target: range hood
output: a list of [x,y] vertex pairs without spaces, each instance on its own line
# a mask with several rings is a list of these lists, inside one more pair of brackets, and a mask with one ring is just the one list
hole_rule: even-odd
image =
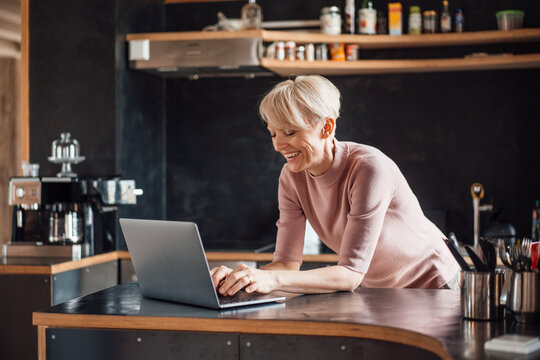
[[164,40],[138,39],[129,41],[129,54],[130,68],[151,73],[165,77],[186,77],[192,79],[197,79],[203,77],[241,77],[252,78],[256,76],[273,76],[274,74],[260,65],[260,59],[262,55],[262,39],[258,37],[243,37],[239,38],[183,40]]

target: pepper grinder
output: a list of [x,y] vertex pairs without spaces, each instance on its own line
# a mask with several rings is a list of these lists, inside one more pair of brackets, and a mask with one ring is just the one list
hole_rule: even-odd
[[478,244],[480,229],[480,211],[493,211],[493,204],[480,205],[480,201],[484,196],[484,186],[480,183],[473,183],[470,189],[473,201],[473,228],[474,242],[473,246],[476,251],[478,248]]

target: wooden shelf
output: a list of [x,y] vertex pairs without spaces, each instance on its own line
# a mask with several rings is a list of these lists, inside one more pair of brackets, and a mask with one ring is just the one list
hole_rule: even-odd
[[328,35],[317,33],[307,33],[276,31],[269,31],[263,30],[261,36],[264,41],[282,41],[289,40],[301,43],[337,43],[358,44],[360,49],[408,48],[421,47],[440,47],[449,46],[504,43],[529,42],[540,41],[540,29],[534,28],[530,29],[520,29],[509,31],[483,31],[458,33],[408,35],[393,36],[391,35]]
[[456,71],[485,70],[529,68],[540,68],[540,53],[522,55],[492,56],[469,58],[423,59],[399,60],[369,60],[347,61],[283,61],[271,59],[261,59],[261,65],[275,73],[284,76],[312,74],[329,75],[350,75],[396,73],[410,73]]
[[483,44],[528,42],[540,41],[540,28],[531,28],[529,29],[520,29],[509,31],[483,31],[459,33],[408,35],[393,36],[389,35],[329,35],[313,32],[254,30],[227,32],[229,31],[199,32],[171,32],[126,34],[126,41],[135,40],[168,41],[242,38],[251,37],[260,37],[265,42],[290,40],[300,43],[339,43],[358,44],[360,49],[408,48],[421,47],[436,47]]
[[[299,44],[314,43],[337,43],[358,44],[359,49],[385,49],[402,48],[441,47],[530,42],[540,42],[540,28],[530,28],[507,31],[485,31],[458,33],[410,35],[393,36],[389,35],[327,35],[316,32],[309,32],[254,30],[229,32],[225,31],[207,32],[171,32],[130,34],[126,35],[126,40],[148,40],[152,42],[246,38],[260,38],[263,42],[284,41],[293,40]],[[282,76],[306,74],[337,75],[432,72],[532,68],[540,68],[540,53],[515,55],[494,55],[482,57],[464,58],[376,60],[364,60],[340,62],[334,61],[284,61],[262,58],[261,65],[271,71]]]

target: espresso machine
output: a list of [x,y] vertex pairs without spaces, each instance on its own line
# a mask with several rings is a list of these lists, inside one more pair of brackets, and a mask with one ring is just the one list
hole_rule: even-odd
[[69,133],[62,133],[61,138],[52,143],[52,155],[48,161],[62,165],[62,170],[55,176],[39,176],[35,173],[20,177],[12,177],[9,182],[9,204],[13,206],[12,240],[3,246],[3,254],[6,258],[10,256],[41,257],[65,257],[78,258],[116,250],[116,211],[120,205],[136,205],[138,195],[142,195],[142,190],[136,188],[134,180],[122,179],[118,176],[102,177],[79,177],[70,166],[85,160],[79,153],[79,143],[71,138]]

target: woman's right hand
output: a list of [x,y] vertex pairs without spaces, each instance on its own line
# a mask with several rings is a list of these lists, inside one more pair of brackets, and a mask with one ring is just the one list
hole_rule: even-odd
[[213,283],[215,288],[218,288],[218,284],[219,286],[223,280],[224,281],[227,277],[233,270],[233,269],[227,267],[222,265],[223,266],[216,267],[212,269],[211,269],[210,273],[212,277]]

